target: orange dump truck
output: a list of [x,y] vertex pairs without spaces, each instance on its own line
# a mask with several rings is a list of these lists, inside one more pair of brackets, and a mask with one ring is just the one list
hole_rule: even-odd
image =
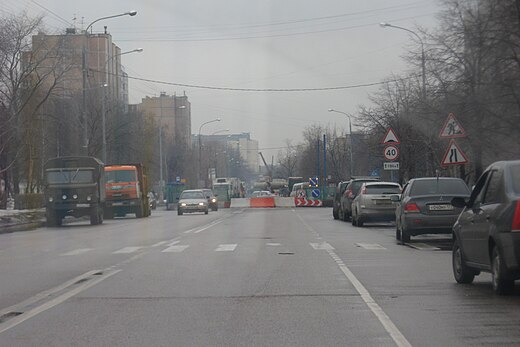
[[147,181],[143,171],[143,166],[140,164],[126,164],[122,165],[109,165],[105,166],[105,180],[106,200],[104,213],[106,218],[112,218],[115,216],[124,216],[129,213],[135,214],[137,218],[146,217],[150,215],[150,210],[148,200],[148,196]]

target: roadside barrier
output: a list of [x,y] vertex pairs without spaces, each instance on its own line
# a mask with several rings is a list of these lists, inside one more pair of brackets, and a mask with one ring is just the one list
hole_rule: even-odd
[[259,197],[257,198],[251,198],[250,201],[250,207],[255,208],[270,208],[275,207],[275,201],[274,197]]
[[275,207],[295,207],[295,199],[292,197],[275,197]]
[[239,208],[250,207],[250,199],[248,198],[232,198],[230,207],[233,208]]

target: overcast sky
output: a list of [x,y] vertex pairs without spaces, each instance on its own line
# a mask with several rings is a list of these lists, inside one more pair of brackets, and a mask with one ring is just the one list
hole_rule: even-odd
[[[373,83],[411,69],[401,58],[410,47],[411,37],[405,31],[380,27],[377,23],[388,22],[415,30],[418,25],[429,28],[436,26],[435,15],[439,9],[437,0],[325,0],[319,1],[297,0],[219,0],[146,0],[98,0],[82,1],[60,0],[2,0],[0,11],[15,13],[25,9],[32,14],[44,14],[46,23],[51,32],[63,32],[65,27],[75,24],[79,29],[97,18],[134,10],[139,11],[135,17],[124,16],[94,24],[94,32],[101,32],[106,24],[116,44],[124,51],[143,47],[145,52],[125,55],[121,59],[129,76],[180,84],[233,88],[278,89],[322,88]],[[292,92],[251,92],[201,89],[130,80],[130,103],[138,103],[145,95],[158,95],[162,91],[181,94],[185,91],[192,104],[192,132],[196,133],[203,122],[219,117],[223,121],[205,126],[202,132],[206,134],[228,128],[234,133],[250,132],[269,157],[278,151],[264,149],[283,146],[287,138],[299,143],[303,128],[314,123],[337,125],[346,128],[347,120],[343,115],[326,112],[331,108],[354,114],[360,104],[369,104],[368,93],[376,91],[378,87],[366,87],[332,91]]]

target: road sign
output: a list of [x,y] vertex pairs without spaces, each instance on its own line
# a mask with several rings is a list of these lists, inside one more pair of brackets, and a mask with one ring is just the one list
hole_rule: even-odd
[[453,113],[450,113],[446,121],[443,126],[439,135],[440,138],[449,138],[466,137],[465,132]]
[[322,200],[308,200],[304,198],[295,198],[295,203],[296,207],[318,207],[322,206],[323,203]]
[[399,162],[384,162],[383,165],[383,169],[386,170],[399,170]]
[[469,161],[463,152],[453,139],[452,139],[447,149],[441,162],[441,166],[454,165],[463,164],[467,164]]
[[318,177],[311,177],[313,178],[309,178],[309,185],[312,187],[317,187],[318,185],[318,181],[319,183]]
[[384,150],[384,155],[386,160],[395,160],[399,155],[399,151],[397,147],[392,145],[388,145],[390,146],[386,146]]
[[312,197],[315,198],[319,198],[321,194],[320,191],[320,189],[312,189]]
[[389,128],[386,133],[381,143],[384,144],[400,144],[400,142],[398,138],[392,128]]
[[178,183],[182,180],[181,179],[178,175],[176,178],[176,182]]

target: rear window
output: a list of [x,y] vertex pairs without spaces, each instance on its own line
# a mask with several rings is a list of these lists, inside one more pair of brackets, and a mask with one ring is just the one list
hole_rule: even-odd
[[442,194],[451,195],[469,195],[470,191],[465,182],[461,180],[432,179],[430,180],[420,180],[413,182],[410,193],[411,196],[428,195]]
[[401,191],[400,187],[393,185],[369,185],[371,186],[366,186],[365,194],[399,194],[402,192]]
[[364,183],[368,182],[372,182],[375,180],[361,180],[359,181],[353,181],[351,187],[352,190],[355,195],[357,195],[358,194],[360,189],[363,184]]
[[513,165],[515,166],[511,166],[510,171],[513,189],[516,194],[520,195],[520,165]]

